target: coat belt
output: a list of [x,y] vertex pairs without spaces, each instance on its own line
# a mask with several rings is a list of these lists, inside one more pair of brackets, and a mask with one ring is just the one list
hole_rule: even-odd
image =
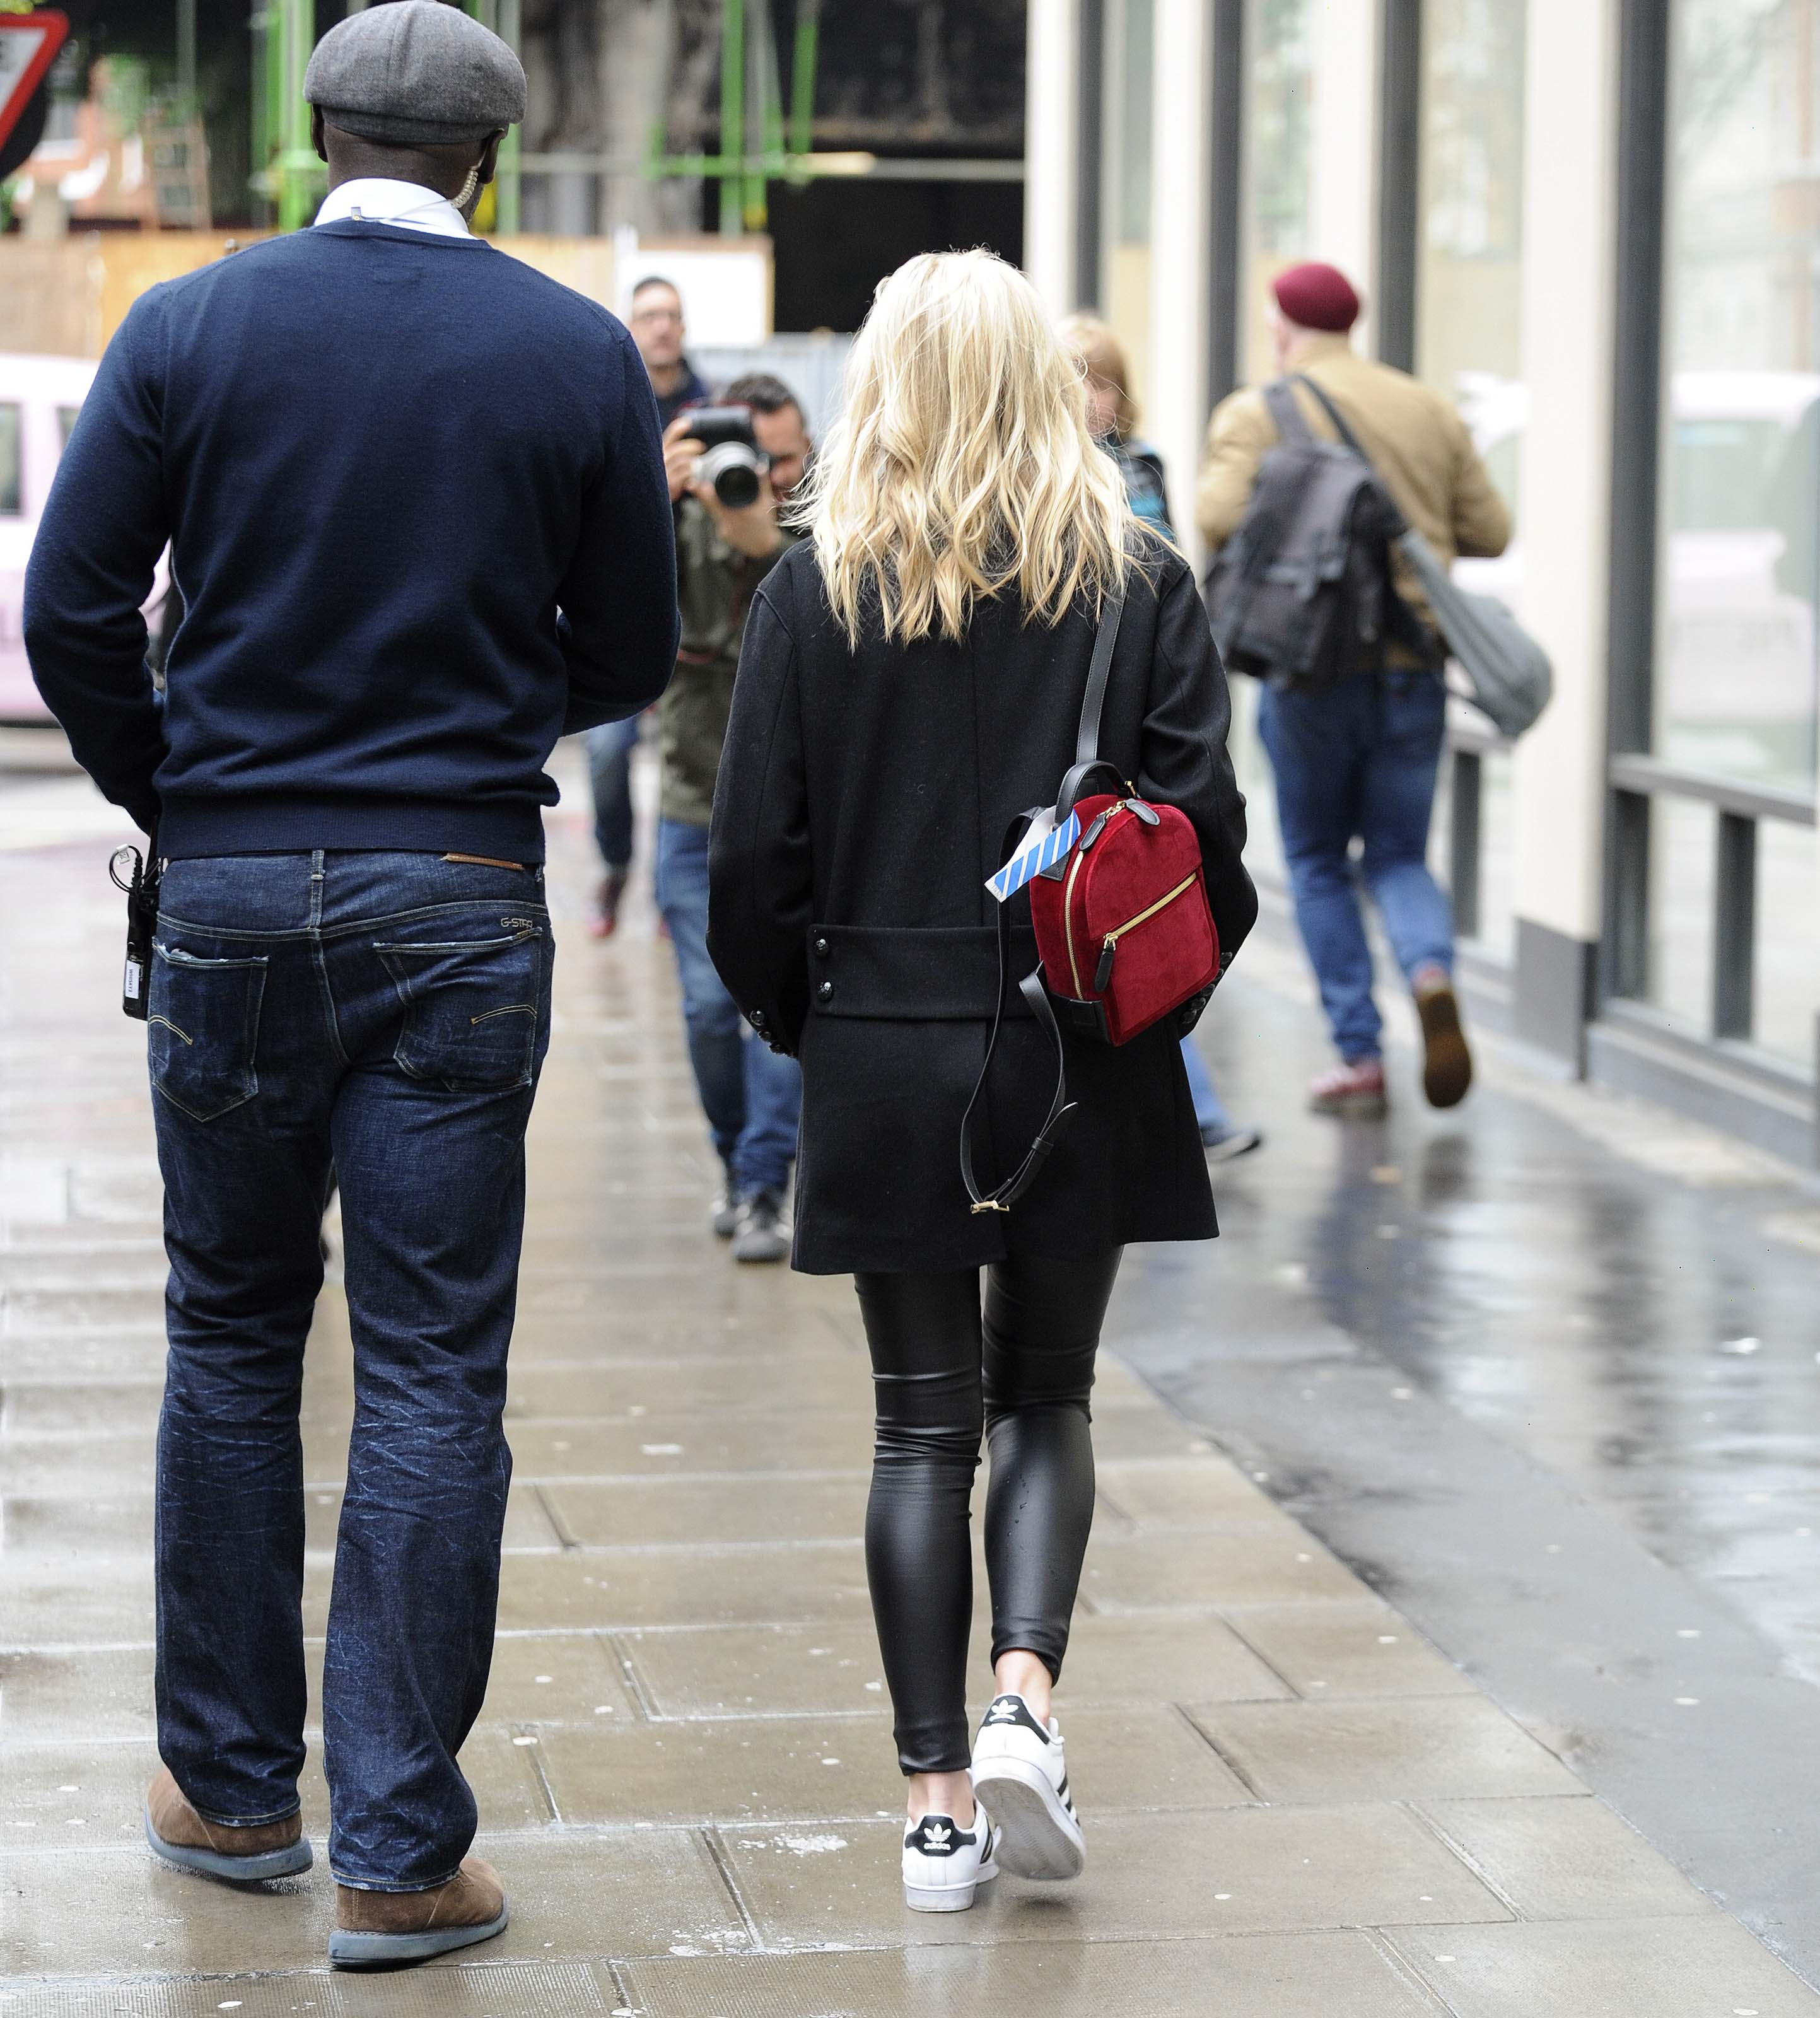
[[[822,1014],[876,1019],[989,1022],[993,1014],[999,982],[997,939],[993,926],[910,928],[816,925],[809,934],[807,955],[812,1005]],[[1034,931],[1024,925],[1013,927],[1007,1016],[1030,1016],[1015,985],[1038,961]]]

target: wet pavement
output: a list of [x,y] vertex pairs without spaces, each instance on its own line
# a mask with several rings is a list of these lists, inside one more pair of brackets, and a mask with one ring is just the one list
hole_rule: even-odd
[[[157,1867],[140,1843],[137,1802],[152,1765],[149,1485],[161,1358],[157,1196],[139,1036],[117,1011],[121,904],[102,873],[109,819],[66,780],[0,781],[0,2012],[196,2013],[887,2014],[1017,2004],[1053,2011],[1489,2018],[1696,2018],[1820,2011],[1771,1946],[1818,1979],[1812,1814],[1820,1738],[1820,1623],[1811,1528],[1820,1528],[1820,1202],[1788,1171],[1649,1111],[1550,1083],[1502,1054],[1458,1116],[1429,1116],[1406,1096],[1384,1128],[1333,1127],[1299,1112],[1299,1084],[1321,1054],[1298,958],[1279,931],[1248,950],[1206,1039],[1234,1112],[1267,1126],[1265,1150],[1218,1174],[1225,1241],[1134,1252],[1116,1302],[1095,1410],[1102,1499],[1062,1705],[1090,1840],[1087,1874],[1065,1891],[1001,1879],[989,1905],[935,1922],[903,1911],[896,1872],[896,1778],[860,1560],[870,1383],[848,1285],[734,1266],[704,1231],[710,1158],[686,1072],[671,966],[643,898],[610,946],[584,936],[587,830],[568,808],[552,820],[559,1017],[533,1134],[530,1229],[509,1410],[516,1466],[493,1688],[464,1758],[515,1915],[501,1941],[402,1979],[331,1978],[321,1965],[332,1893],[327,1872],[242,1896]],[[309,1629],[320,1631],[350,1398],[345,1311],[331,1282],[313,1333],[306,1388]],[[324,1794],[313,1759],[303,1799],[320,1846]]]

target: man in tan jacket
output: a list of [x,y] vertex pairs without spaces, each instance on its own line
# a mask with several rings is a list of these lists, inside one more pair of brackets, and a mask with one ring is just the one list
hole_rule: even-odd
[[[1273,676],[1261,696],[1259,727],[1275,772],[1280,826],[1297,917],[1341,1062],[1309,1089],[1314,1109],[1343,1116],[1381,1116],[1386,1106],[1380,1019],[1373,1000],[1372,965],[1350,850],[1355,838],[1363,845],[1359,867],[1417,1004],[1425,1039],[1424,1090],[1432,1105],[1451,1107],[1466,1094],[1472,1072],[1453,985],[1453,940],[1450,905],[1425,866],[1428,828],[1445,725],[1444,650],[1427,620],[1427,606],[1398,561],[1392,579],[1427,642],[1421,650],[1391,643],[1383,668],[1316,687]],[[1349,338],[1360,305],[1351,284],[1333,267],[1311,262],[1278,277],[1269,316],[1279,369],[1313,381],[1340,412],[1404,514],[1443,559],[1501,553],[1510,536],[1511,519],[1454,406],[1409,374],[1358,355]],[[1212,416],[1196,490],[1196,523],[1210,551],[1237,531],[1277,431],[1260,390],[1248,388],[1225,400]],[[1337,433],[1317,398],[1299,385],[1294,392],[1315,433],[1331,440]]]

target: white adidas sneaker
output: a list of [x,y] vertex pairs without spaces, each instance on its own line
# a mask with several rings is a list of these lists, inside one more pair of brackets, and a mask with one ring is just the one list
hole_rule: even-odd
[[975,1904],[976,1887],[997,1877],[997,1835],[985,1809],[977,1805],[972,1829],[961,1830],[950,1817],[931,1814],[910,1827],[904,1838],[902,1867],[906,1904],[910,1909],[926,1913],[964,1911]]
[[997,1856],[1005,1868],[1023,1878],[1061,1881],[1078,1876],[1084,1864],[1084,1839],[1069,1790],[1062,1735],[1053,1718],[1046,1727],[1034,1719],[1021,1695],[1004,1693],[994,1699],[986,1712],[974,1745],[972,1772],[976,1795],[998,1818]]

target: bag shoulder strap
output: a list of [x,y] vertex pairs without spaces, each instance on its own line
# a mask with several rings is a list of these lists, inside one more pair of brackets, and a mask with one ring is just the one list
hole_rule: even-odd
[[1066,822],[1091,772],[1103,767],[1115,778],[1116,789],[1122,789],[1124,780],[1098,757],[1098,745],[1105,703],[1123,605],[1123,596],[1110,591],[1102,599],[1079,724],[1074,762],[1064,778],[1056,801],[1057,823]]
[[[1019,1167],[989,1194],[982,1192],[977,1180],[972,1150],[972,1120],[984,1091],[1004,1018],[1010,955],[1009,903],[998,906],[997,929],[999,972],[993,1020],[984,1060],[963,1116],[960,1134],[960,1168],[973,1214],[1008,1210],[1037,1178],[1076,1105],[1068,1100],[1065,1048],[1040,964],[1018,983],[1019,992],[1052,1043],[1057,1061],[1057,1082],[1047,1116]],[[1014,823],[1013,833],[1017,834],[1032,815],[1026,814]]]
[[1098,757],[1100,729],[1113,655],[1123,612],[1123,595],[1115,591],[1103,595],[1080,720],[1075,759],[1076,765],[1095,761]]
[[[1004,1018],[1010,957],[1009,902],[997,907],[998,978],[993,1020],[982,1065],[964,1114],[960,1140],[961,1172],[974,1214],[1008,1210],[1037,1178],[1076,1105],[1068,1099],[1066,1048],[1040,964],[1018,982],[1019,991],[1054,1046],[1058,1076],[1047,1116],[1018,1168],[990,1193],[982,1193],[977,1181],[972,1149],[972,1120],[986,1087]],[[1109,591],[1102,600],[1077,733],[1075,761],[1065,777],[1056,803],[1057,820],[1066,821],[1091,773],[1102,769],[1113,776],[1116,790],[1123,790],[1124,780],[1098,755],[1104,707],[1123,606],[1123,595]],[[1012,821],[1000,857],[1008,859],[1027,826],[1044,809],[1033,808]]]
[[1291,379],[1279,378],[1265,385],[1261,393],[1281,441],[1288,446],[1308,447],[1315,445],[1315,438],[1290,389]]
[[1304,387],[1326,413],[1342,443],[1377,474],[1375,466],[1333,401],[1319,385],[1305,373],[1296,373],[1290,379],[1279,382],[1286,385],[1292,383]]

